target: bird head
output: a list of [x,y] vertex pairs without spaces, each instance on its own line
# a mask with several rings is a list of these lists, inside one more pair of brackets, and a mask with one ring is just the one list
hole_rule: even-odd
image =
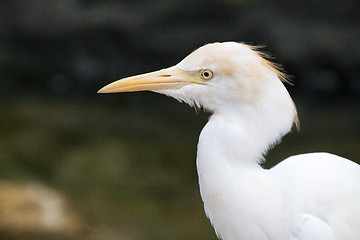
[[[203,46],[193,52],[176,65],[168,68],[153,72],[125,78],[114,82],[100,89],[98,93],[128,92],[149,90],[170,96],[180,101],[186,102],[190,105],[200,107],[215,113],[238,107],[246,107],[258,108],[264,105],[278,105],[282,108],[289,107],[289,101],[292,109],[294,106],[288,93],[280,80],[285,80],[284,75],[276,66],[264,58],[264,55],[251,46],[242,43],[230,42],[224,42],[222,43],[214,43]],[[296,114],[296,110],[291,110],[292,112]]]

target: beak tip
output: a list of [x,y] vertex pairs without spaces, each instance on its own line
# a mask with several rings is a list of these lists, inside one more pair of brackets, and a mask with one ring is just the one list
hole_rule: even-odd
[[96,92],[98,93],[102,93],[100,94],[104,93],[108,93],[110,92],[106,89],[108,89],[106,85],[105,87],[103,87]]
[[115,93],[120,91],[117,91],[117,85],[118,81],[114,81],[116,82],[111,83],[107,85],[106,85],[97,91],[97,93]]

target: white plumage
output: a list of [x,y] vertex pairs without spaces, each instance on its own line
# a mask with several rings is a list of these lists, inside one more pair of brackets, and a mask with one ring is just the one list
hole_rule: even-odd
[[120,80],[103,87],[99,92],[123,92],[149,90],[168,95],[191,105],[199,106],[214,113],[200,134],[197,155],[197,167],[201,194],[206,213],[220,238],[227,240],[360,240],[360,166],[346,159],[327,153],[315,153],[293,156],[281,162],[270,170],[263,169],[259,164],[264,160],[264,156],[269,148],[279,142],[282,136],[289,132],[295,122],[297,125],[297,112],[293,102],[282,82],[284,75],[257,50],[245,44],[232,42],[207,44],[192,53],[175,66],[154,72]]

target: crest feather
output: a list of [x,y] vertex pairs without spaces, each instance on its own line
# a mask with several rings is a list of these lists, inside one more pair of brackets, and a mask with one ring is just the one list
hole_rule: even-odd
[[[285,73],[282,65],[277,63],[272,62],[271,59],[274,59],[274,57],[268,53],[260,50],[265,47],[264,45],[260,45],[256,46],[252,45],[248,45],[250,49],[263,59],[265,65],[268,69],[276,74],[282,82],[289,84],[293,86],[295,81],[291,80],[291,76]],[[294,102],[290,96],[289,96],[294,106],[295,112],[293,123],[298,132],[299,130],[300,132],[300,123],[297,112],[296,106]]]
[[268,68],[273,72],[275,72],[281,81],[291,85],[294,85],[294,81],[290,79],[293,77],[287,74],[286,74],[282,65],[271,61],[274,57],[268,53],[260,50],[266,46],[264,45],[258,45],[256,46],[252,45],[248,45],[250,49],[256,53],[256,54],[262,58],[264,62],[266,67]]

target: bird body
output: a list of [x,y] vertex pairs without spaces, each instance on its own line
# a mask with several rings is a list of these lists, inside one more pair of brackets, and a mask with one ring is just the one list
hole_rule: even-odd
[[284,75],[257,50],[245,44],[232,42],[209,44],[199,48],[175,66],[155,72],[119,80],[104,87],[98,92],[120,92],[149,90],[168,95],[193,106],[201,107],[213,113],[200,135],[197,156],[197,167],[201,195],[206,213],[220,238],[227,240],[360,240],[360,185],[360,165],[343,158],[327,153],[315,153],[292,156],[269,170],[262,168],[260,164],[264,161],[264,156],[269,149],[280,141],[282,136],[289,132],[294,124],[298,124],[296,108],[281,80],[285,81]]

